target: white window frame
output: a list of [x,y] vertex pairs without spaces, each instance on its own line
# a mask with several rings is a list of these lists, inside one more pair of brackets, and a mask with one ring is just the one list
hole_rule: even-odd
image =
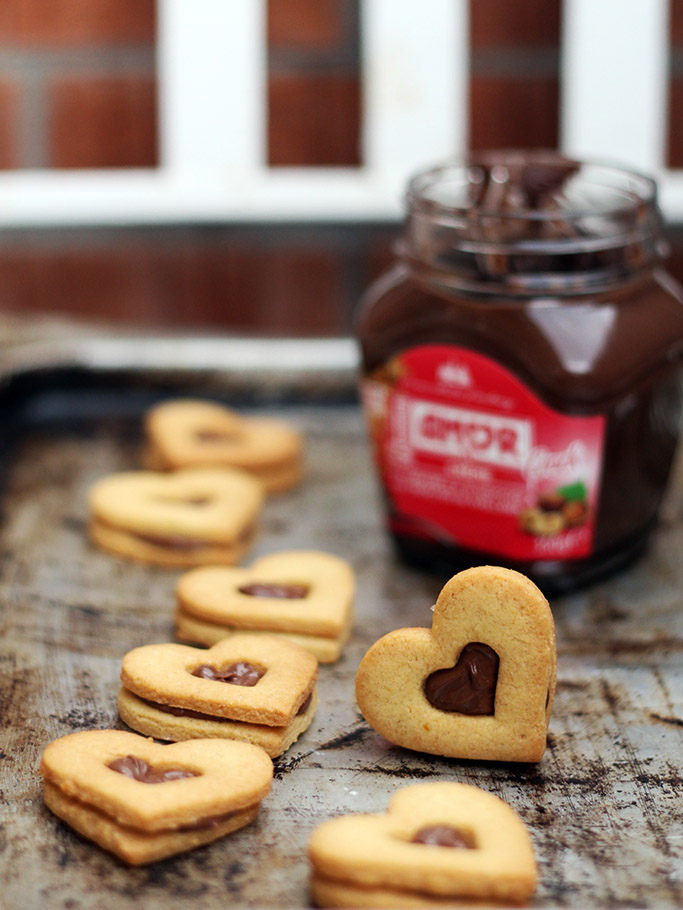
[[158,54],[160,166],[155,169],[13,171],[0,174],[0,225],[169,223],[174,222],[395,219],[400,215],[401,195],[407,174],[423,164],[461,153],[467,146],[468,0],[428,0],[428,9],[413,0],[361,0],[363,114],[361,168],[270,168],[266,166],[266,0],[158,0]]
[[[266,161],[266,0],[158,0],[158,59],[160,166],[154,169],[24,170],[0,172],[0,227],[212,222],[345,221],[396,220],[401,216],[401,196],[408,175],[421,166],[463,153],[467,147],[469,48],[468,0],[360,0],[362,101],[361,168],[268,168]],[[683,171],[665,168],[669,0],[563,0],[560,147],[571,155],[625,163],[656,176],[665,217],[683,222]]]
[[669,0],[565,0],[563,7],[561,89],[561,147],[570,155],[625,164],[655,176],[659,185],[660,200],[665,216],[672,221],[683,221],[683,170],[666,168],[668,107],[669,33]]

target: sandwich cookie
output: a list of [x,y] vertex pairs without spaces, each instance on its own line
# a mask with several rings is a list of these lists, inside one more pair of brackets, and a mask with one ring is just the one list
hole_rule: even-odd
[[405,787],[392,796],[386,814],[342,816],[324,822],[311,835],[308,852],[312,866],[311,891],[316,906],[332,908],[402,908],[505,905],[525,903],[536,889],[537,871],[532,844],[524,824],[511,807],[497,797],[471,785],[442,780]]
[[118,706],[121,719],[134,730],[157,739],[175,741],[203,738],[226,738],[254,744],[263,748],[271,758],[283,753],[311,724],[317,705],[317,661],[307,650],[282,638],[242,633],[228,638],[207,650],[171,643],[142,646],[128,653],[123,659]]
[[180,578],[177,588],[178,605],[175,618],[178,639],[210,646],[239,631],[281,636],[306,648],[322,663],[336,662],[350,634],[356,578],[351,567],[339,557],[319,551],[300,550],[275,553],[257,560],[248,568],[206,566],[192,570]]
[[154,407],[146,414],[144,426],[147,443],[144,464],[155,470],[174,470],[192,467],[221,466],[239,468],[258,478],[269,493],[277,493],[295,486],[303,475],[304,443],[301,434],[285,423],[275,419],[243,416],[219,403],[192,399],[180,399],[165,402]]
[[161,745],[134,733],[111,730],[94,730],[74,733],[49,743],[43,754],[40,769],[44,782],[44,800],[49,809],[76,831],[131,865],[145,864],[206,844],[245,826],[256,818],[261,800],[269,793],[273,774],[272,762],[263,750],[253,745],[225,740],[188,741],[171,745]]
[[120,472],[101,479],[90,489],[89,500],[91,518],[89,530],[93,541],[106,551],[138,561],[174,568],[183,568],[207,564],[235,564],[253,545],[265,493],[260,482],[244,472],[225,468],[181,470],[171,474],[142,471]]

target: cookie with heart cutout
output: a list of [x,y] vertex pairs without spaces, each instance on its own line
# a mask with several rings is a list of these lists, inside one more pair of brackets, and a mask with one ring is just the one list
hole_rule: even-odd
[[155,470],[174,470],[192,467],[222,466],[242,469],[258,478],[269,493],[281,492],[295,486],[303,475],[304,444],[302,435],[283,421],[267,417],[244,416],[219,403],[197,399],[174,399],[156,405],[145,414],[144,428],[147,441],[145,464]]
[[282,636],[308,649],[320,663],[336,662],[350,634],[355,586],[354,572],[346,561],[331,554],[310,550],[296,550],[276,553],[260,558],[247,568],[207,566],[194,569],[182,576],[177,586],[176,628],[178,639],[210,646],[240,630]]
[[501,799],[474,786],[448,781],[410,785],[394,793],[384,814],[362,814],[336,817],[325,822],[314,831],[309,840],[308,855],[312,868],[311,889],[314,902],[321,907],[433,907],[498,903],[523,903],[532,895],[536,887],[537,869],[531,840],[523,822],[510,806]]
[[108,552],[135,560],[171,568],[185,568],[208,564],[233,564],[239,561],[253,544],[265,494],[261,483],[242,471],[215,468],[180,471],[170,474],[145,471],[130,471],[113,474],[98,481],[89,492],[91,519],[89,529],[95,543]]
[[129,652],[123,659],[118,706],[120,718],[132,729],[157,739],[175,741],[204,738],[227,738],[255,744],[273,758],[285,751],[310,725],[317,707],[317,662],[310,652],[291,642],[272,636],[241,633],[227,638],[208,650],[171,643],[142,646]]
[[486,566],[465,570],[449,580],[440,593],[434,608],[432,628],[408,628],[392,631],[374,643],[362,659],[356,675],[356,695],[359,708],[369,724],[392,743],[418,751],[454,758],[520,762],[538,762],[544,753],[556,682],[556,649],[554,623],[549,604],[538,588],[524,575],[505,568]]
[[78,832],[131,865],[145,864],[206,844],[245,826],[255,819],[261,802],[272,786],[273,763],[263,750],[253,745],[225,740],[188,741],[171,745],[161,745],[137,734],[114,730],[91,730],[70,734],[50,743],[43,752],[40,768],[44,781],[44,800],[50,810]]

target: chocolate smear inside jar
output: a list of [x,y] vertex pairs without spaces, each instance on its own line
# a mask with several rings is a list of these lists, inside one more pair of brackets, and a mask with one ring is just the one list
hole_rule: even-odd
[[432,706],[443,711],[476,716],[493,715],[495,710],[495,695],[499,665],[499,655],[489,646],[480,642],[470,642],[462,650],[455,666],[438,670],[430,674],[425,681],[424,688],[425,696]]
[[198,776],[195,772],[184,769],[156,769],[145,760],[136,756],[128,755],[114,760],[106,767],[131,779],[148,784],[154,784],[177,780],[190,778]]

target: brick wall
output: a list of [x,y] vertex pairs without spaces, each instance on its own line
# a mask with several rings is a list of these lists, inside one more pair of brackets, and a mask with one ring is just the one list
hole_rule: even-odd
[[[333,333],[349,331],[360,291],[388,260],[396,228],[391,225],[265,225],[188,226],[120,229],[0,230],[0,307],[13,310],[47,310],[145,326],[183,326],[290,333]],[[0,0],[0,168],[154,167],[158,163],[155,69],[155,0]],[[361,108],[358,69],[358,4],[353,0],[268,0],[268,158],[270,165],[358,166]],[[557,144],[560,0],[470,0],[472,53],[469,114],[471,147],[552,146]],[[672,0],[669,163],[683,167],[683,100],[683,0]],[[674,271],[683,279],[683,239],[672,229]]]

